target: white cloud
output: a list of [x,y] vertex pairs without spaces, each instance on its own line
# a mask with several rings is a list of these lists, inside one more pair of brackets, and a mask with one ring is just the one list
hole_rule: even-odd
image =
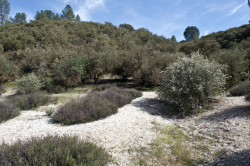
[[65,4],[73,3],[77,4],[78,2],[78,0],[56,0],[58,1]]
[[236,13],[238,9],[240,9],[244,4],[245,6],[245,2],[241,4],[236,7],[232,10],[231,11],[229,15],[227,16],[230,16]]
[[104,7],[104,0],[86,0],[84,4],[84,5],[86,8],[91,10],[92,9],[96,8],[97,7],[101,7],[99,6]]
[[204,34],[205,36],[209,34],[209,31],[205,31]]

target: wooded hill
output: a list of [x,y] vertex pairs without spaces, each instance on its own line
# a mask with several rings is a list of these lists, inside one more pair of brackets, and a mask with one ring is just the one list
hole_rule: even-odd
[[1,52],[0,59],[0,83],[2,84],[20,77],[25,74],[34,72],[42,82],[45,90],[52,91],[58,88],[79,86],[87,79],[93,79],[96,84],[101,76],[105,74],[111,74],[125,80],[130,77],[134,78],[135,83],[145,86],[151,86],[158,85],[161,80],[161,71],[179,58],[189,55],[192,52],[198,51],[208,58],[216,60],[220,63],[229,65],[228,75],[231,76],[228,80],[228,88],[245,78],[242,73],[249,71],[248,63],[246,59],[250,41],[247,37],[250,37],[250,25],[245,25],[222,32],[214,33],[195,40],[183,42],[179,43],[161,36],[156,35],[144,28],[134,29],[130,24],[121,24],[119,28],[108,22],[104,24],[91,22],[76,22],[65,20],[58,21],[42,20],[36,20],[29,23],[24,22],[0,26],[0,48]]

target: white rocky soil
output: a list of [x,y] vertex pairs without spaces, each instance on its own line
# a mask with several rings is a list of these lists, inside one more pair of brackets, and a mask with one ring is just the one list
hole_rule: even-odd
[[[22,111],[21,115],[13,119],[7,121],[0,124],[0,144],[4,142],[11,144],[18,140],[26,141],[32,137],[42,137],[48,135],[78,135],[81,139],[93,142],[106,149],[108,153],[112,155],[117,160],[112,165],[131,165],[130,159],[135,155],[128,152],[129,147],[130,148],[138,149],[143,146],[147,147],[152,141],[156,139],[158,134],[154,128],[156,123],[163,125],[172,125],[177,124],[183,128],[185,133],[189,133],[191,132],[205,136],[211,139],[216,139],[217,143],[211,149],[211,151],[217,151],[224,148],[229,154],[229,148],[231,153],[247,150],[246,156],[249,152],[250,144],[250,102],[245,101],[244,97],[224,97],[223,102],[217,105],[214,109],[195,117],[191,117],[183,119],[177,119],[164,116],[158,111],[159,102],[156,100],[158,95],[154,92],[143,92],[143,96],[134,100],[129,104],[119,109],[117,113],[104,119],[88,123],[65,126],[58,124],[54,124],[49,116],[46,115],[45,110],[48,107],[58,107],[58,105],[53,105],[43,106],[36,110]],[[211,158],[211,163],[216,163],[220,165],[220,161],[227,162],[221,159],[217,161]],[[6,94],[3,94],[1,100],[5,100]]]

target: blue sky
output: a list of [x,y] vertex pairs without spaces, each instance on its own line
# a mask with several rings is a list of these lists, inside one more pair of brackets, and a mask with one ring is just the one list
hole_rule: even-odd
[[132,25],[136,29],[143,27],[155,34],[169,38],[173,35],[175,35],[178,41],[184,40],[183,33],[187,26],[196,26],[200,32],[200,37],[213,32],[222,31],[245,24],[247,24],[250,19],[250,9],[247,3],[247,0],[174,0],[37,0],[8,0],[11,8],[10,12],[10,16],[14,17],[17,12],[24,12],[27,16],[27,20],[34,20],[35,13],[39,10],[51,10],[55,13],[60,13],[68,3],[72,7],[75,15],[79,14],[82,21],[90,21],[102,23],[109,22],[117,26],[122,23],[127,23]]

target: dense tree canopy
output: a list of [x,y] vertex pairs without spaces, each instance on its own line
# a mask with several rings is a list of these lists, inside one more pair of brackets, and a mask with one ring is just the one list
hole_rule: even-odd
[[76,23],[77,22],[81,22],[80,16],[78,14],[75,18]]
[[172,41],[177,42],[177,40],[174,34],[170,39]]
[[14,18],[10,17],[10,20],[9,18],[10,23],[15,24],[15,23],[19,23],[23,21],[26,21],[27,15],[24,13],[16,13],[15,17]]
[[121,24],[120,23],[119,28],[124,28],[129,30],[132,31],[134,30],[133,26],[129,24],[123,23],[125,24]]
[[186,41],[195,40],[193,39],[198,39],[200,34],[199,31],[199,29],[195,26],[189,26],[185,29],[184,34],[184,36],[186,40]]
[[38,10],[34,18],[36,20],[46,19],[50,20],[54,20],[55,18],[55,13],[54,13],[50,10],[44,10],[46,11],[42,10],[41,11],[40,13]]
[[62,11],[61,17],[62,19],[66,19],[72,21],[74,21],[75,17],[72,7],[70,5],[66,5],[66,6]]
[[0,0],[0,25],[4,25],[7,20],[8,20],[8,16],[10,11],[10,3],[6,0]]

